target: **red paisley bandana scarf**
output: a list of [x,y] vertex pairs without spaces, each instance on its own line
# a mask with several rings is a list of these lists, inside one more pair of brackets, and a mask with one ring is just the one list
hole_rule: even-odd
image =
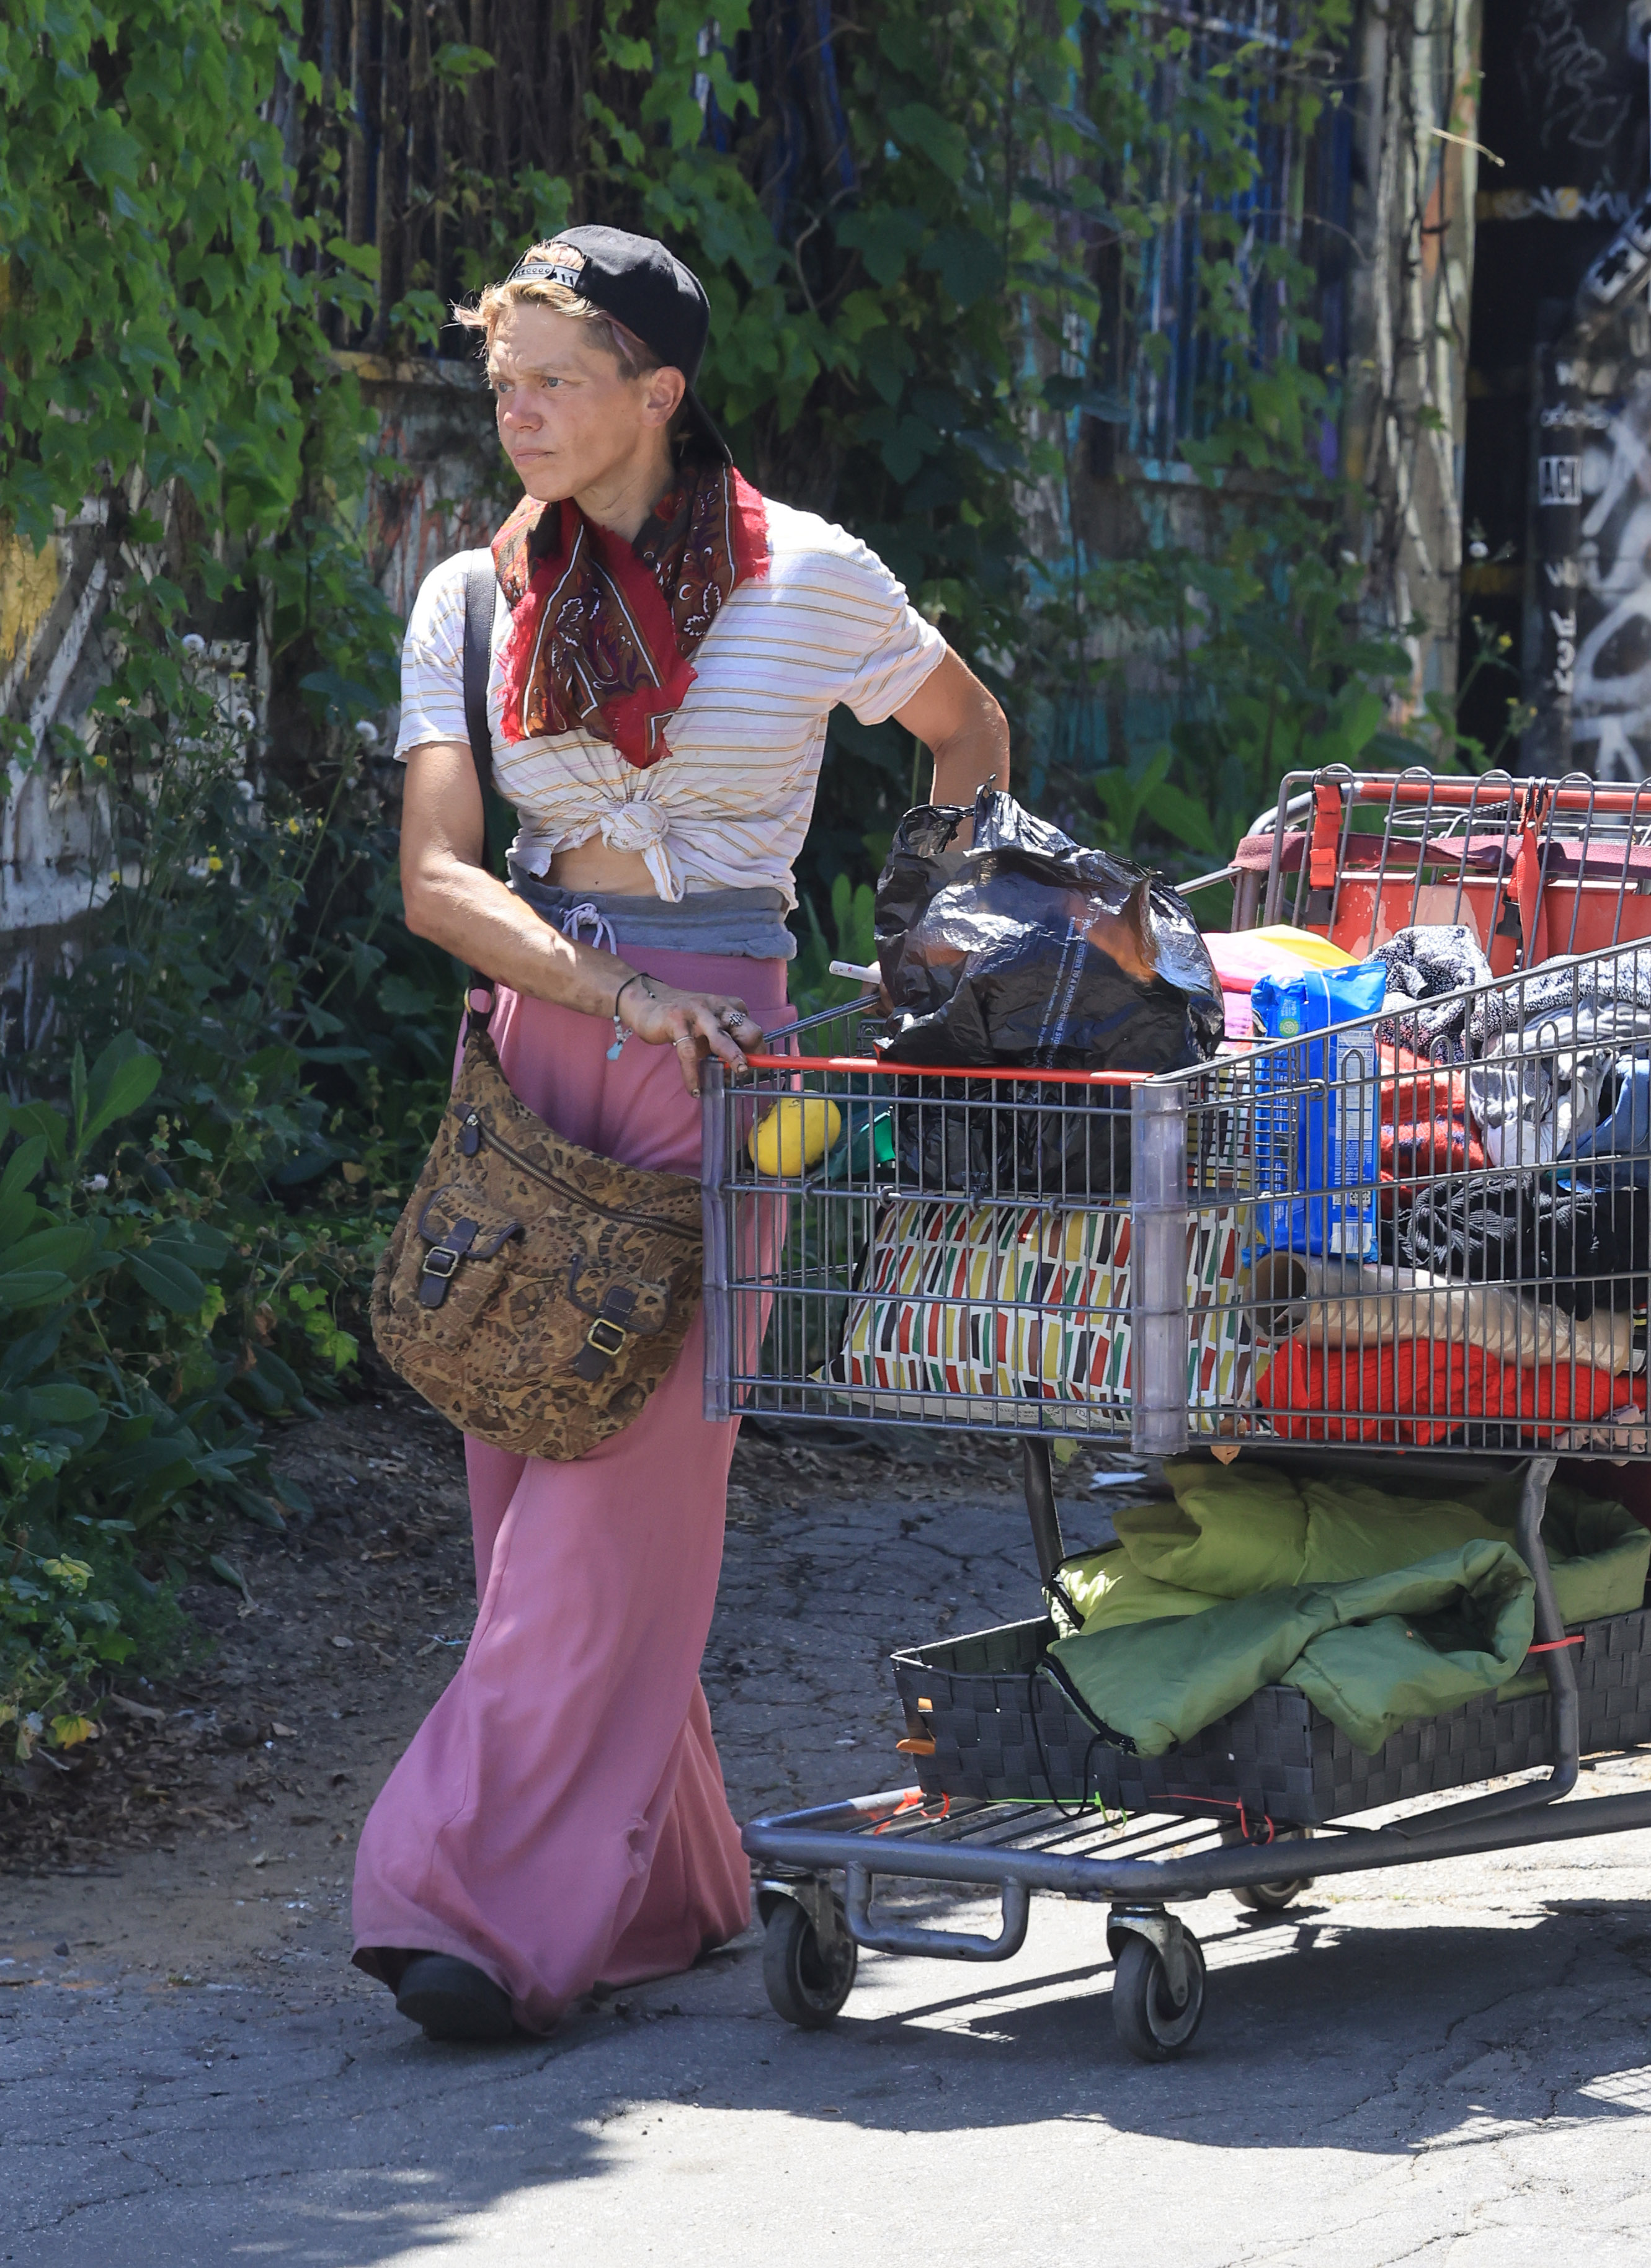
[[526,497],[493,540],[495,569],[512,615],[500,661],[505,687],[501,735],[506,744],[580,728],[613,745],[631,766],[647,770],[670,753],[665,730],[696,677],[691,660],[734,588],[768,571],[767,521],[763,500],[731,466],[691,461],[679,486],[660,502],[632,542],[597,526],[571,500],[548,505]]

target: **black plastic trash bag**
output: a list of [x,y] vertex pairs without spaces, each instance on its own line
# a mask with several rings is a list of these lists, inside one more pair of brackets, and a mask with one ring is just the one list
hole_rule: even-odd
[[[879,1051],[888,1064],[1155,1072],[1187,1067],[1212,1057],[1224,1031],[1221,989],[1189,908],[1171,887],[1121,858],[1080,846],[1003,793],[984,789],[976,802],[974,848],[955,848],[962,808],[922,806],[903,819],[877,888],[875,931],[888,1027]],[[992,1086],[923,1081],[921,1105],[903,1104],[896,1112],[896,1146],[903,1174],[924,1189],[1079,1197],[1128,1189],[1128,1092],[1044,1086],[1036,1100],[1049,1108],[994,1109]]]
[[952,848],[964,811],[957,807],[920,806],[902,820],[877,888],[875,925],[880,968],[892,1027],[881,1049],[889,1062],[1163,1072],[1212,1058],[1223,1035],[1223,999],[1210,957],[1187,904],[1168,885],[1107,852],[1083,849],[1004,793],[984,789],[976,802],[974,849]]
[[1076,1089],[1063,1084],[1016,1082],[1011,1108],[996,1083],[910,1076],[897,1080],[893,1132],[902,1187],[930,1191],[1078,1200],[1100,1196],[1128,1194],[1130,1187],[1131,1109],[1129,1088]]

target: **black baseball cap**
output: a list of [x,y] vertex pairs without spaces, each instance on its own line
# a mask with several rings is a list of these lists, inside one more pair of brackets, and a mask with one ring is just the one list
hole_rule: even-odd
[[662,364],[681,370],[689,384],[685,400],[692,426],[724,463],[733,463],[732,453],[693,389],[709,332],[710,311],[706,292],[694,274],[660,241],[599,224],[563,230],[540,257],[523,260],[511,274],[510,283],[547,281],[559,284],[615,318],[660,357]]

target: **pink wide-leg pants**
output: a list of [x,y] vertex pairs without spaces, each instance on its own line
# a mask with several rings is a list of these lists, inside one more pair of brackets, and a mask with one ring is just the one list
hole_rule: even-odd
[[[632,1425],[581,1459],[565,1462],[520,1457],[467,1440],[480,1610],[465,1660],[391,1775],[365,1822],[356,1866],[353,1911],[357,1964],[394,1984],[408,1950],[446,1952],[473,1962],[509,1992],[520,2023],[541,2032],[598,1980],[619,1985],[680,1970],[749,1921],[749,1871],[728,1806],[698,1675],[720,1570],[727,1474],[738,1420],[711,1425],[703,1418],[703,1328],[697,1319],[676,1362]],[[684,1090],[674,1051],[631,1040],[610,1064],[611,1024],[504,990],[491,1025],[512,1091],[549,1123],[588,1149],[636,1166],[698,1175],[701,1107]],[[659,952],[645,957],[645,972],[682,988],[735,994],[771,1027],[785,1002],[785,964]]]

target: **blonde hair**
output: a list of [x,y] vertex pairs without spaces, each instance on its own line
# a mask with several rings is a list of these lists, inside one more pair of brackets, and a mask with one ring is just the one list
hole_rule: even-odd
[[[545,306],[557,313],[592,325],[593,342],[613,356],[626,378],[634,379],[662,367],[660,357],[618,320],[564,284],[545,277],[518,281],[511,279],[485,287],[473,306],[453,306],[453,320],[463,328],[481,334],[483,349],[490,347],[499,322],[511,306],[525,304]],[[531,246],[520,264],[552,263],[557,247],[549,240]]]

